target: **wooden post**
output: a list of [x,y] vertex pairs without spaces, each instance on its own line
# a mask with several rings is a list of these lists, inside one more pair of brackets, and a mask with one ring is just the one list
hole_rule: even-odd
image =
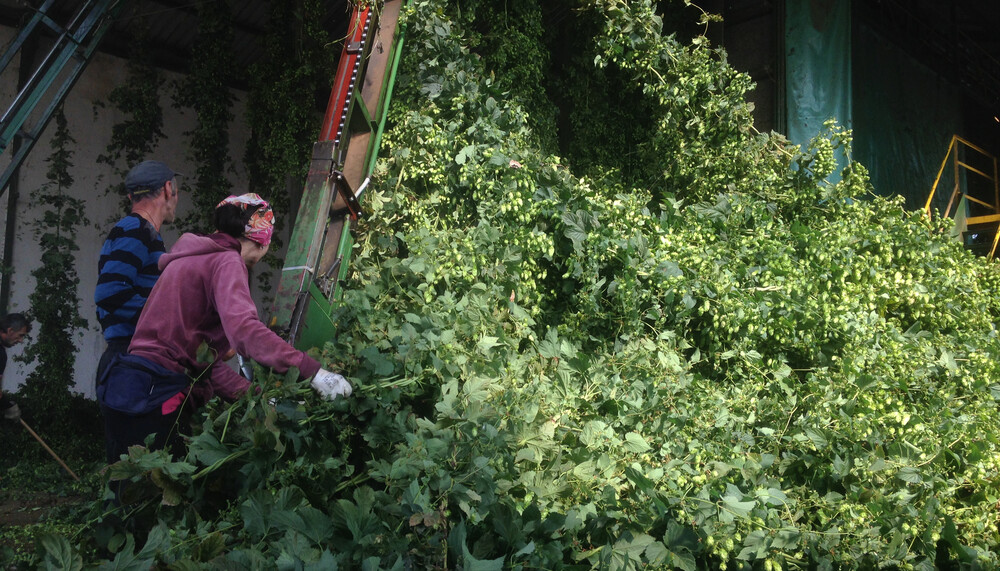
[[76,481],[80,481],[79,477],[65,464],[62,460],[43,440],[40,436],[27,425],[23,419],[20,419],[20,423],[45,449]]

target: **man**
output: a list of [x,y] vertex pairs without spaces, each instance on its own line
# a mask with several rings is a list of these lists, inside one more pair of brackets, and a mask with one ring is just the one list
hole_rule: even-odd
[[[0,387],[2,387],[2,381],[7,362],[6,349],[14,346],[22,342],[31,329],[31,322],[21,313],[12,313],[0,318]],[[8,398],[6,394],[0,392],[0,411],[5,419],[15,422],[19,421],[21,417],[21,412],[17,404]]]
[[114,226],[102,248],[99,261],[99,275],[95,295],[97,314],[108,346],[98,363],[97,380],[99,385],[104,371],[115,355],[126,351],[130,342],[141,311],[152,288],[160,274],[158,259],[166,250],[159,232],[162,225],[175,221],[179,195],[176,179],[179,175],[162,162],[147,160],[133,167],[125,178],[125,190],[131,201],[131,212]]

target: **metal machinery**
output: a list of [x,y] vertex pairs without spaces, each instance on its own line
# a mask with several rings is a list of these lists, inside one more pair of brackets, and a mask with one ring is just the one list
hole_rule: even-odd
[[341,298],[340,282],[346,275],[354,241],[350,228],[362,213],[360,201],[374,167],[402,46],[401,34],[396,31],[403,0],[389,0],[380,5],[354,8],[318,142],[314,144],[312,158],[282,271],[270,321],[287,339],[300,349],[321,346],[334,335],[335,328],[330,316],[335,305]]
[[[997,158],[982,148],[954,134],[924,207],[927,216],[932,217],[936,194],[946,169],[950,163],[952,167],[952,189],[945,208],[940,212],[944,217],[955,217],[957,230],[963,233],[966,246],[991,258],[995,257],[1000,237],[1000,177]],[[983,238],[988,238],[990,243],[976,244]]]
[[[68,25],[63,27],[48,16],[56,0],[46,0],[23,26],[0,60],[0,74],[18,57],[23,55],[46,28],[55,33],[56,37],[46,55],[31,76],[27,78],[11,105],[0,120],[0,153],[4,153],[13,142],[13,155],[0,177],[0,196],[5,192],[12,177],[27,155],[66,95],[80,76],[123,3],[118,0],[90,0],[82,2]],[[33,113],[47,99],[49,103],[38,113]]]

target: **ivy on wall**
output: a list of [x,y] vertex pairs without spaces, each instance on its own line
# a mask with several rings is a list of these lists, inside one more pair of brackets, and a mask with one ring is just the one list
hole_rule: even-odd
[[[124,116],[121,121],[112,126],[111,140],[97,160],[112,167],[116,176],[106,190],[106,194],[115,194],[122,197],[123,210],[127,210],[129,205],[124,195],[124,177],[132,166],[152,156],[158,142],[167,136],[163,133],[163,112],[158,96],[165,82],[158,69],[153,65],[149,54],[147,34],[148,24],[140,19],[133,27],[133,35],[129,44],[129,54],[126,80],[112,90],[108,97],[108,104]],[[97,107],[104,107],[105,103],[98,103]]]
[[182,187],[191,195],[192,208],[190,214],[178,220],[178,225],[185,230],[208,232],[212,229],[211,217],[216,204],[229,193],[232,186],[226,175],[232,171],[229,144],[229,126],[234,117],[231,110],[234,98],[229,88],[235,70],[232,53],[233,29],[231,18],[231,4],[227,1],[198,3],[198,36],[193,47],[190,73],[178,83],[173,105],[178,109],[188,107],[194,110],[197,118],[195,128],[186,134],[190,139],[190,154],[192,162],[196,165],[192,180]]
[[78,330],[86,327],[87,323],[80,315],[80,301],[76,292],[80,281],[76,270],[77,228],[87,223],[84,201],[68,193],[74,182],[71,175],[74,140],[69,131],[64,113],[60,110],[55,117],[56,131],[50,144],[52,152],[47,159],[46,183],[31,193],[31,206],[43,208],[41,217],[34,221],[32,230],[41,247],[41,265],[31,272],[36,281],[35,291],[29,296],[32,315],[37,326],[35,338],[29,343],[20,359],[37,364],[18,393],[25,410],[29,411],[41,431],[66,437],[80,429],[65,421],[75,401],[69,390],[75,385],[74,376],[75,355],[74,338]]
[[[249,75],[250,89],[245,121],[251,133],[244,156],[249,180],[249,190],[268,198],[276,214],[276,230],[273,246],[266,259],[269,266],[275,266],[276,253],[282,249],[281,230],[294,218],[291,189],[300,189],[309,163],[311,145],[316,139],[322,116],[317,102],[327,95],[334,73],[337,52],[328,33],[321,25],[325,4],[319,0],[298,0],[292,1],[272,1],[269,22],[264,41],[265,57],[251,66]],[[271,271],[257,272],[258,283],[266,292],[270,287]]]
[[325,3],[316,0],[297,0],[293,2],[272,1],[269,25],[265,38],[265,58],[251,66],[249,77],[251,88],[248,98],[246,122],[252,132],[244,158],[248,171],[251,190],[269,198],[278,217],[277,224],[282,224],[290,206],[288,193],[289,179],[299,183],[306,173],[312,144],[315,140],[321,117],[317,105],[318,96],[327,94],[333,74],[337,50],[332,47],[329,35],[321,25]]

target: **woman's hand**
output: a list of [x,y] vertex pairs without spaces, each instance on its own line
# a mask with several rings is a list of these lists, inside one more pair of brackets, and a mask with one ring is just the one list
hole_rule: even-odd
[[352,388],[350,384],[342,375],[328,371],[324,369],[320,369],[312,379],[310,383],[311,387],[321,396],[329,400],[333,400],[339,396],[347,397],[352,394]]

